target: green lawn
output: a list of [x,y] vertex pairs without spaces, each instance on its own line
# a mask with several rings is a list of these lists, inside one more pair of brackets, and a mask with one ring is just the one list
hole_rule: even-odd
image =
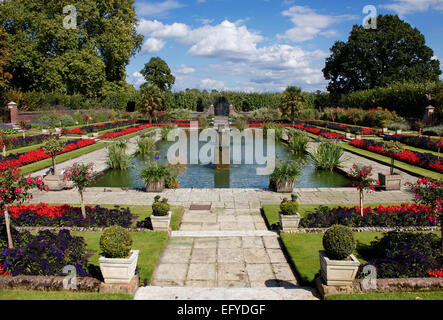
[[[395,167],[409,172],[419,176],[424,176],[429,178],[438,179],[443,179],[443,174],[432,171],[415,166],[396,160],[395,161]],[[344,143],[342,145],[345,150],[367,158],[390,166],[391,162],[391,158],[381,155],[362,149],[354,147]]]
[[126,294],[114,294],[90,293],[79,292],[61,291],[57,291],[45,292],[41,291],[19,290],[0,290],[0,300],[131,300],[133,299],[132,295]]
[[[105,143],[97,143],[95,144],[62,154],[56,157],[56,163],[59,164],[66,161],[73,159],[88,153],[101,149],[105,147]],[[21,167],[20,170],[22,174],[26,174],[41,170],[42,169],[50,167],[52,165],[52,161],[50,158],[44,160]]]
[[[164,232],[132,232],[131,236],[133,240],[133,249],[140,250],[138,261],[138,273],[140,276],[141,285],[143,285],[146,278],[148,284],[150,283],[153,273],[164,248],[165,248],[168,238],[168,234]],[[100,256],[100,251],[99,242],[102,232],[71,232],[72,235],[84,237],[87,245],[87,251],[94,252],[94,255],[88,259],[89,263],[95,266],[95,269],[99,268],[98,260]]]
[[[279,228],[279,213],[280,209],[279,204],[265,204],[262,208],[266,220],[270,228],[275,230]],[[302,217],[304,217],[311,213],[314,213],[316,208],[323,206],[319,204],[303,204],[299,206],[299,212]],[[350,207],[359,206],[359,204],[326,204],[325,206],[332,208],[340,206],[345,207]],[[369,206],[373,206],[384,205],[384,206],[391,205],[397,205],[400,203],[369,203],[364,205],[365,207]]]
[[[314,281],[317,274],[320,270],[319,254],[318,251],[323,250],[322,239],[324,234],[318,233],[313,234],[281,234],[281,238],[299,274],[302,285],[314,286]],[[382,233],[370,232],[365,233],[354,233],[354,236],[357,242],[357,248],[355,255],[361,263],[367,263],[359,254],[358,250],[367,246],[378,236],[382,236]]]
[[384,293],[368,293],[362,294],[336,295],[328,296],[325,300],[443,300],[443,291],[436,292],[406,292]]

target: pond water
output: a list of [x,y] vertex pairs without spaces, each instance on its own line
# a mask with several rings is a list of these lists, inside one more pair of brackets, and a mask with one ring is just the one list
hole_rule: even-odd
[[[255,174],[258,167],[264,168],[264,165],[246,165],[243,156],[241,165],[231,164],[230,169],[215,169],[213,165],[191,165],[183,166],[179,176],[180,188],[252,188],[267,189],[269,185],[269,176],[263,176]],[[350,182],[348,178],[336,172],[316,170],[313,164],[307,159],[306,155],[295,155],[290,152],[284,143],[278,142],[275,147],[277,160],[283,160],[306,161],[306,164],[298,181],[295,185],[296,188],[344,187],[349,186]],[[124,171],[114,170],[107,170],[104,176],[93,186],[100,187],[116,187],[144,189],[144,182],[138,175],[137,170],[130,168]],[[174,142],[161,141],[157,145],[157,150],[159,151],[160,163],[166,163],[166,156],[169,148]],[[152,157],[135,156],[131,163],[140,169],[150,161]],[[266,138],[264,144],[264,155],[266,155]],[[205,144],[200,143],[200,148]],[[232,158],[232,147],[231,149],[231,160]],[[243,146],[241,150],[245,150]]]

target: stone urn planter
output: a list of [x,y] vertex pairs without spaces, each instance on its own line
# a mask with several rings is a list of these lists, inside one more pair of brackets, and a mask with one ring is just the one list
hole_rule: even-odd
[[383,128],[382,130],[383,134],[387,134],[388,132],[388,128]]
[[60,134],[62,130],[61,128],[55,128],[55,132],[58,134]]
[[274,181],[270,181],[270,189],[276,192],[281,193],[292,193],[294,188],[294,180],[287,180],[289,181],[278,182]]
[[157,181],[159,180],[154,180],[152,181],[145,181],[146,191],[147,192],[159,193],[163,191],[165,188],[165,181],[163,180]]
[[63,190],[66,186],[66,184],[63,180],[63,176],[59,174],[51,175],[53,174],[48,174],[44,179],[44,185],[47,186],[49,191],[59,191]]
[[300,214],[292,215],[287,215],[280,213],[279,213],[281,229],[284,231],[288,231],[289,232],[294,231],[298,229],[301,218]]
[[354,137],[358,140],[361,140],[362,138],[362,136],[361,135],[357,135]]
[[42,134],[46,135],[49,134],[49,130],[47,129],[42,129]]
[[321,270],[321,275],[325,283],[329,286],[350,286],[355,279],[360,263],[356,257],[351,254],[347,260],[332,260],[328,258],[325,251],[319,251],[320,262]]
[[346,133],[345,137],[346,135],[346,139],[351,139],[351,133]]
[[93,135],[94,139],[95,138],[99,137],[99,133],[94,132]]
[[386,190],[400,190],[401,188],[401,175],[395,173],[391,175],[391,174],[380,173],[378,174],[380,185]]
[[108,284],[122,284],[129,283],[132,279],[134,277],[138,259],[139,254],[139,250],[131,250],[129,258],[106,258],[102,256],[99,259],[100,269],[104,279],[104,282]]
[[159,216],[151,215],[151,220],[152,226],[154,231],[159,232],[168,232],[172,215],[172,213],[173,212],[169,211],[167,216]]
[[402,130],[401,129],[397,129],[399,130],[396,130],[396,134],[398,135],[402,134]]

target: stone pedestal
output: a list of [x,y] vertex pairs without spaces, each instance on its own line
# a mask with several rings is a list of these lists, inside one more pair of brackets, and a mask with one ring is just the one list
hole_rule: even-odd
[[49,191],[59,191],[63,190],[66,186],[66,183],[62,180],[63,176],[59,174],[51,175],[53,174],[48,174],[44,179],[44,185],[48,187]]
[[352,286],[353,282],[355,279],[360,263],[354,255],[350,255],[350,260],[333,260],[329,259],[325,251],[319,251],[321,271],[321,275],[326,285],[341,286]]
[[301,218],[300,214],[297,213],[296,215],[287,215],[279,214],[281,228],[283,232],[289,232],[297,230],[300,222]]
[[13,124],[17,124],[18,122],[18,108],[16,103],[15,102],[11,102],[7,105],[10,112],[10,117],[12,125]]
[[166,216],[156,216],[152,215],[151,217],[151,221],[153,228],[154,231],[159,232],[169,232],[169,228],[172,215],[172,212],[168,212],[168,215]]
[[156,181],[146,181],[145,184],[146,188],[146,192],[159,193],[163,191],[165,187],[165,183],[164,181],[160,181],[154,180]]
[[138,290],[140,283],[140,279],[138,275],[135,275],[129,283],[122,284],[122,283],[117,284],[105,283],[101,283],[100,286],[99,292],[102,293],[121,293],[134,295],[137,290]]
[[394,175],[379,173],[379,178],[380,186],[387,191],[394,190],[400,190],[401,188],[401,175],[397,174],[392,174]]

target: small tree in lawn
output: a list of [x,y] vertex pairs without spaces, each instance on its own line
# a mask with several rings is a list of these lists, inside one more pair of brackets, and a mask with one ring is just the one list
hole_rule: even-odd
[[84,193],[85,188],[93,183],[95,183],[100,174],[94,173],[93,168],[93,163],[85,164],[81,164],[75,163],[72,167],[66,170],[64,174],[63,181],[71,181],[77,189],[80,195],[81,203],[81,209],[83,218],[86,219],[86,215],[83,191]]
[[390,176],[394,174],[394,160],[395,162],[394,154],[401,153],[403,150],[403,148],[400,142],[396,141],[388,141],[384,143],[383,147],[383,151],[389,154],[390,154],[391,160]]
[[8,206],[15,204],[20,204],[31,199],[32,197],[31,190],[36,188],[40,190],[44,190],[43,181],[39,178],[35,179],[30,176],[26,177],[21,175],[18,167],[13,167],[9,165],[0,164],[0,209],[4,214],[6,228],[8,241],[8,247],[12,249],[13,247],[13,242],[10,227],[10,220],[8,210]]
[[435,180],[424,178],[418,179],[417,183],[413,184],[409,183],[409,186],[415,194],[415,202],[418,203],[423,204],[429,207],[434,211],[435,219],[440,218],[441,225],[442,247],[443,251],[443,190],[443,180]]
[[442,138],[437,142],[438,154],[438,160],[440,160],[440,151],[443,146],[443,140]]
[[62,152],[65,148],[65,142],[56,137],[50,137],[45,141],[43,145],[43,149],[45,153],[50,155],[52,159],[52,175],[55,175],[56,171],[55,170],[56,160],[55,160],[57,153]]
[[371,166],[361,166],[354,164],[348,176],[353,180],[353,186],[356,186],[359,192],[360,204],[360,213],[363,217],[363,208],[364,190],[369,192],[375,190],[375,185],[379,183],[374,179],[370,177],[374,174],[372,173],[373,167]]

